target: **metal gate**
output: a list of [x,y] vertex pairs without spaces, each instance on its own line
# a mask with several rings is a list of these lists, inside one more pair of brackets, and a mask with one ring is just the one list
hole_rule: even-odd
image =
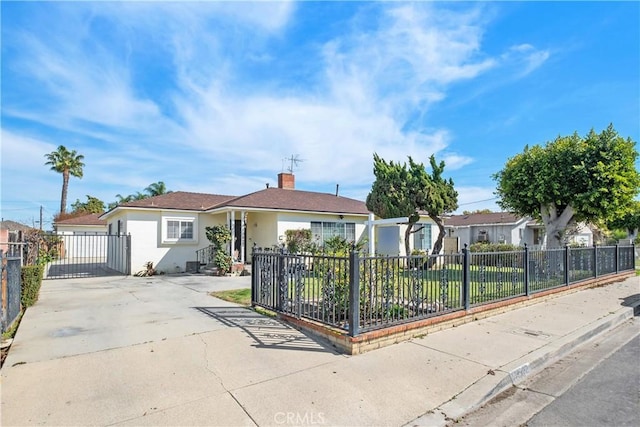
[[131,273],[130,264],[131,252],[130,248],[131,240],[131,235],[83,234],[73,235],[49,235],[47,240],[49,246],[45,249],[50,260],[46,265],[44,279],[77,278],[122,275],[127,275]]
[[20,258],[12,257],[7,257],[7,254],[0,250],[1,276],[1,317],[0,321],[1,325],[1,331],[4,332],[10,327],[17,318],[20,313],[21,306],[21,262]]

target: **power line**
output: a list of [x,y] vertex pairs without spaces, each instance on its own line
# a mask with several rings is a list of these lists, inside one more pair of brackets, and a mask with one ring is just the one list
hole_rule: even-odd
[[462,203],[458,205],[460,206],[472,204],[484,202],[491,201],[499,199],[498,197],[494,197],[494,198],[487,199],[470,202]]

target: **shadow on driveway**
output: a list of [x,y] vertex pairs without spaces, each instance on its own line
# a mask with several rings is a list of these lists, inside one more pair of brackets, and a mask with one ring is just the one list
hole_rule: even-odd
[[321,342],[321,339],[310,336],[275,319],[261,315],[250,309],[238,307],[193,307],[197,310],[213,318],[227,326],[242,329],[255,343],[254,347],[261,348],[284,350],[323,352],[338,354],[329,344]]

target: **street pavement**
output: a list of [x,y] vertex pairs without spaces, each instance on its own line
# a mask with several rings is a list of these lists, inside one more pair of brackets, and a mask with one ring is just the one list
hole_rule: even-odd
[[630,341],[590,372],[576,384],[527,422],[528,427],[540,427],[552,425],[573,426],[640,426],[640,367],[639,363],[640,353],[640,336],[638,335]]
[[620,282],[559,296],[533,305],[356,356],[341,355],[327,343],[271,318],[209,296],[209,291],[250,287],[250,277],[167,276],[141,277],[114,277],[45,281],[37,304],[27,310],[2,370],[2,426],[25,425],[333,425],[356,426],[443,425],[458,418],[556,360],[587,340],[632,318],[634,306],[640,304],[640,278],[632,277]]

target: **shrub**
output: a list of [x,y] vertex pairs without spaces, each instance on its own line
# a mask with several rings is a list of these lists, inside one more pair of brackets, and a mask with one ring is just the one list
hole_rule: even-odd
[[[499,266],[516,265],[522,265],[522,248],[512,244],[504,244],[486,243],[482,242],[473,244],[469,247],[470,253],[491,254],[497,254],[495,255],[486,255],[472,256],[471,261],[471,265]],[[506,254],[503,252],[511,252]]]
[[470,252],[480,252],[484,253],[497,252],[506,252],[522,250],[522,248],[516,245],[503,243],[504,244],[496,243],[488,243],[481,242],[472,244],[469,248]]
[[227,254],[225,249],[227,244],[231,239],[231,229],[225,225],[216,225],[214,226],[205,228],[207,239],[211,242],[214,247],[214,255],[213,260],[214,264],[218,269],[218,275],[224,275],[230,271],[233,261],[231,256]]
[[285,230],[286,244],[287,250],[291,253],[301,253],[305,252],[310,251],[312,243],[312,234],[311,229],[299,229],[295,230]]
[[31,265],[29,266],[23,266],[21,270],[22,290],[21,301],[23,308],[27,308],[33,305],[38,300],[39,292],[41,286],[44,269],[44,265]]

